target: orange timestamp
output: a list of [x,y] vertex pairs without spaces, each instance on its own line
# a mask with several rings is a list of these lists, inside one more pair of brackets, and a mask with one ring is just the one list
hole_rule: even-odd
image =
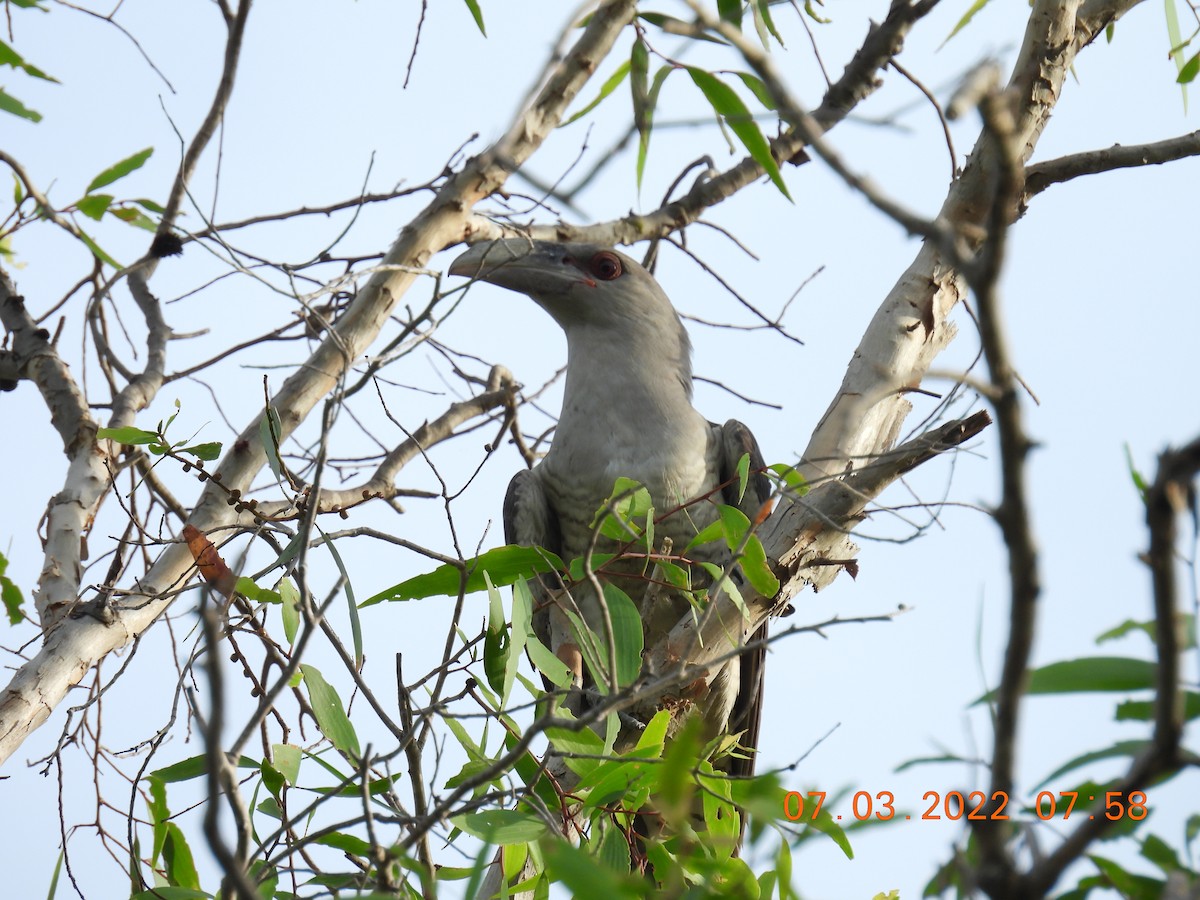
[[[1006,812],[1010,799],[1005,791],[994,791],[989,797],[984,791],[926,791],[921,798],[929,806],[918,816],[896,812],[894,793],[885,790],[876,792],[857,791],[851,799],[850,817],[857,821],[870,820],[886,821],[895,819],[991,821],[1005,821],[1011,818]],[[1127,819],[1139,821],[1148,815],[1148,799],[1143,791],[1109,791],[1102,794],[1103,807],[1096,807],[1097,796],[1076,791],[1042,791],[1036,795],[1033,811],[1039,819],[1046,821],[1059,816],[1065,821],[1073,814],[1077,817],[1086,816],[1091,819],[1102,817],[1112,821]],[[816,821],[822,812],[827,792],[817,791],[802,792],[788,791],[783,798],[783,815],[790,821]],[[1077,811],[1076,806],[1081,800],[1084,805]],[[842,820],[843,815],[834,815],[835,820]]]

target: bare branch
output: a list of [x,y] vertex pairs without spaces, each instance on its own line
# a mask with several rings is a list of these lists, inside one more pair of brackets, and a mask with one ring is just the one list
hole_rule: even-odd
[[1153,143],[1125,146],[1117,144],[1107,149],[1082,152],[1035,164],[1027,167],[1023,203],[1027,204],[1030,199],[1053,185],[1064,183],[1078,177],[1103,173],[1120,169],[1161,164],[1200,155],[1200,130],[1185,135]]

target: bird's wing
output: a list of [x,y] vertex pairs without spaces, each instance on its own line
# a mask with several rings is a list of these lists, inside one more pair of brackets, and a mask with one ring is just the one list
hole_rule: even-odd
[[[527,546],[539,546],[562,557],[562,541],[558,517],[546,494],[536,469],[516,472],[509,484],[503,506],[503,524],[506,543]],[[556,574],[551,573],[529,581],[534,602],[533,617],[533,630],[544,645],[551,649],[548,618],[552,589],[558,587]]]
[[[721,427],[721,482],[727,484],[723,491],[724,502],[741,509],[752,522],[756,522],[764,505],[769,502],[772,490],[770,481],[763,472],[765,463],[757,442],[747,426],[736,420],[730,420]],[[750,748],[757,748],[762,713],[767,627],[765,621],[747,640],[758,645],[741,655],[739,691],[734,703],[728,727],[729,734],[742,733],[739,743]],[[755,759],[752,753],[748,759],[731,757],[728,764],[728,774],[737,777],[748,777],[754,775]],[[738,462],[748,453],[750,474],[744,494],[739,498]]]

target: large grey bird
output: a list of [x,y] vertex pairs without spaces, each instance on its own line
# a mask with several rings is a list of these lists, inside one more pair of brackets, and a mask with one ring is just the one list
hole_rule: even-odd
[[[567,560],[584,556],[588,551],[613,552],[615,541],[593,536],[593,521],[621,475],[641,483],[650,493],[656,514],[670,514],[654,526],[656,548],[667,537],[678,554],[696,533],[718,518],[717,502],[739,507],[753,522],[771,494],[756,441],[743,423],[710,424],[692,405],[691,345],[685,329],[663,289],[641,265],[619,252],[589,244],[508,239],[475,244],[452,263],[449,273],[475,278],[528,295],[558,322],[567,337],[568,359],[562,412],[547,455],[532,469],[519,472],[510,483],[504,506],[504,529],[508,543],[542,546]],[[762,697],[763,648],[761,644],[723,665],[710,682],[706,696],[694,698],[707,738],[739,734],[743,746],[756,746]],[[690,608],[682,592],[653,588],[643,560],[616,567],[620,583],[641,611],[647,648],[669,631]],[[534,616],[535,632],[581,675],[578,656],[572,659],[560,597],[543,589],[534,593],[541,602]],[[732,557],[724,540],[700,545],[687,552],[689,559],[727,565]],[[595,593],[582,584],[576,598],[590,626],[599,629]],[[747,453],[752,474],[744,494],[739,497],[738,462]],[[734,775],[751,774],[754,760],[734,758],[723,766]]]

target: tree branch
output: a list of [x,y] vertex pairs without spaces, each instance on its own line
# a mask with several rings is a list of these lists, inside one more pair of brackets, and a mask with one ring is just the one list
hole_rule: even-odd
[[[1200,765],[1195,756],[1185,756],[1182,749],[1184,696],[1180,686],[1180,619],[1175,572],[1178,517],[1189,509],[1196,510],[1196,480],[1200,472],[1200,437],[1179,450],[1168,450],[1160,456],[1157,477],[1144,496],[1150,541],[1145,560],[1151,572],[1155,623],[1155,638],[1158,659],[1153,742],[1131,765],[1127,773],[1108,792],[1126,798],[1133,792],[1144,792],[1156,779],[1187,764]],[[1066,868],[1082,856],[1095,841],[1117,824],[1101,814],[1077,818],[1079,825],[1057,847],[1017,881],[1012,897],[1040,896],[1051,888]]]
[[1080,152],[1029,166],[1026,171],[1023,204],[1053,185],[1064,183],[1078,177],[1103,173],[1120,169],[1161,164],[1200,155],[1200,130],[1185,135],[1153,143],[1125,146],[1117,144],[1108,149]]
[[[510,173],[522,164],[542,143],[634,14],[634,0],[608,0],[596,10],[569,53],[549,65],[534,99],[499,141],[448,179],[427,207],[402,230],[380,267],[309,359],[290,376],[271,400],[282,427],[281,438],[289,436],[365,350],[391,316],[391,312],[433,254],[470,233],[467,221],[472,205],[502,186]],[[95,662],[145,631],[171,603],[173,589],[190,577],[193,562],[187,548],[182,543],[170,545],[155,562],[140,585],[142,596],[133,596],[110,626],[84,619],[67,620],[49,634],[37,655],[21,667],[0,696],[0,764],[4,761],[49,714]],[[256,416],[226,453],[218,470],[225,488],[244,491],[267,461]],[[208,485],[193,511],[190,523],[206,534],[234,523],[239,515],[226,504],[226,493]]]
[[[731,197],[744,188],[765,176],[765,171],[749,156],[736,165],[711,179],[701,179],[683,196],[645,215],[634,214],[606,222],[589,225],[558,224],[516,228],[477,214],[470,219],[465,239],[473,241],[526,235],[535,239],[565,241],[583,241],[612,246],[633,244],[639,241],[663,237],[698,220],[705,211]],[[842,120],[879,87],[878,73],[901,51],[904,39],[913,25],[931,10],[933,2],[908,3],[901,0],[892,4],[884,23],[874,24],[840,78],[826,93],[821,104],[810,116],[825,132]],[[785,163],[796,159],[806,145],[805,138],[793,128],[770,141],[772,153],[777,162]]]

